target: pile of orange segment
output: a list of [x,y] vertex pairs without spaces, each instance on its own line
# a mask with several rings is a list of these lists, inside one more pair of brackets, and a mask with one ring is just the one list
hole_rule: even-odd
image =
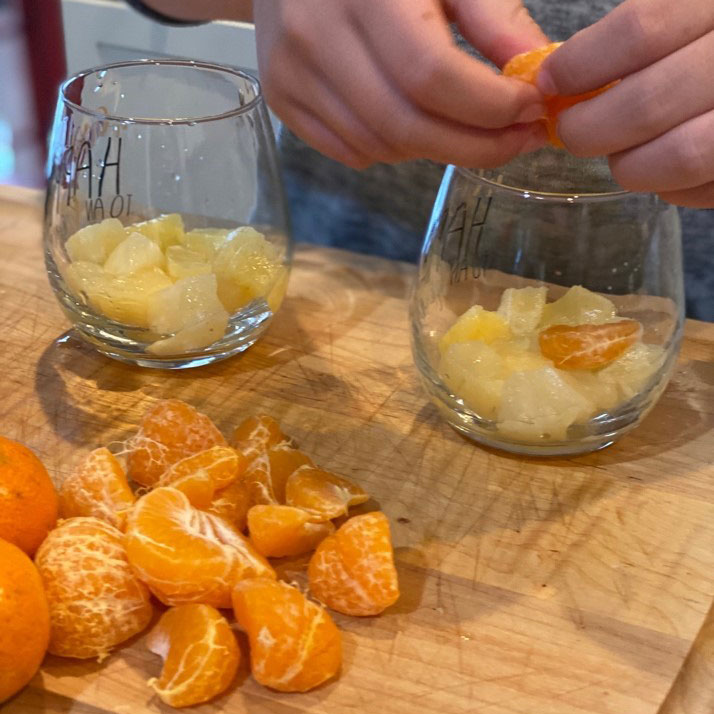
[[[285,435],[271,416],[253,416],[236,427],[229,442],[208,417],[186,403],[174,399],[157,402],[145,415],[137,431],[117,456],[103,446],[89,453],[64,481],[59,492],[60,519],[39,547],[34,560],[47,596],[50,624],[49,652],[68,657],[103,659],[121,643],[145,630],[154,616],[156,599],[164,612],[146,638],[148,648],[163,659],[162,671],[148,683],[163,702],[178,708],[211,700],[233,684],[241,654],[234,629],[243,631],[248,638],[251,674],[259,684],[284,692],[307,691],[338,675],[341,664],[341,635],[326,607],[349,616],[378,615],[397,600],[399,593],[388,520],[380,511],[350,516],[349,508],[366,502],[370,496],[353,481],[319,467]],[[271,559],[304,555],[310,596],[294,585],[281,581]]]

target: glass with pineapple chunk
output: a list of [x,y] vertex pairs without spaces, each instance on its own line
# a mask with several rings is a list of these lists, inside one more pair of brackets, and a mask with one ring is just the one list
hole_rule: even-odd
[[655,195],[624,192],[612,179],[606,160],[576,158],[565,152],[548,147],[495,170],[473,170],[448,166],[432,213],[411,298],[412,351],[425,388],[447,421],[465,436],[485,445],[524,455],[562,455],[582,453],[608,446],[639,423],[664,391],[677,356],[683,328],[683,289],[680,224],[676,209],[659,201]]
[[241,71],[206,63],[174,60],[142,60],[119,63],[83,72],[62,84],[51,140],[44,234],[46,264],[51,285],[63,309],[82,338],[110,357],[142,366],[166,368],[193,367],[226,358],[249,347],[262,334],[282,304],[292,258],[286,205],[277,161],[271,124],[257,80]]

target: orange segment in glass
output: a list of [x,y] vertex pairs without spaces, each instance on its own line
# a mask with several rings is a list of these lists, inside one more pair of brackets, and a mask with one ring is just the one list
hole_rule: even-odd
[[395,602],[399,596],[398,580],[394,562],[389,524],[385,515],[379,511],[352,517],[340,527],[335,534],[329,536],[318,546],[309,563],[308,574],[310,591],[319,600],[332,609],[348,615],[365,616],[378,614]]
[[[503,74],[535,85],[538,74],[545,59],[564,43],[555,42],[533,50],[516,55],[503,67]],[[594,97],[610,88],[613,84],[582,94],[570,96],[548,96],[545,101],[546,113],[544,120],[551,144],[562,149],[564,146],[557,133],[557,123],[559,114],[566,109],[576,104]]]
[[288,478],[286,486],[286,504],[308,511],[315,519],[328,520],[346,514],[350,506],[356,505],[366,502],[369,498],[369,494],[356,484],[341,476],[309,466],[305,466],[296,471]]
[[157,485],[162,486],[172,485],[172,482],[181,477],[200,472],[206,473],[212,480],[217,490],[226,487],[242,474],[247,465],[247,458],[234,449],[224,446],[214,446],[209,449],[201,451],[186,457],[171,465],[161,476]]
[[152,678],[147,683],[164,703],[176,708],[190,706],[205,702],[224,692],[234,680],[240,660],[240,651],[230,625],[220,612],[211,606],[202,604],[185,604],[170,609],[164,613],[146,638],[147,649],[163,658],[163,667],[159,678]]
[[102,520],[92,517],[78,517],[65,520],[48,535],[36,554],[36,564],[42,578],[50,611],[51,633],[49,652],[66,657],[103,659],[110,650],[147,627],[153,614],[149,591],[130,566],[124,544],[124,536],[119,530]]
[[267,557],[276,557],[297,556],[311,551],[327,536],[334,532],[334,526],[330,521],[322,522],[311,522],[311,515],[302,509],[289,506],[272,504],[274,505],[255,505],[248,511],[247,520],[250,539],[258,552]]
[[247,484],[241,481],[236,481],[225,488],[220,490],[215,493],[209,505],[205,508],[208,512],[223,518],[233,525],[237,530],[241,531],[245,530],[247,521],[247,514],[250,507],[250,496]]
[[127,514],[133,505],[136,499],[128,483],[124,470],[118,460],[108,449],[102,447],[94,450],[84,457],[77,467],[63,482],[59,493],[60,513],[62,518],[81,516],[92,516],[103,520],[123,531]]
[[230,607],[230,588],[242,577],[276,577],[273,569],[242,534],[224,519],[193,507],[183,493],[171,487],[160,487],[148,493],[137,502],[128,519],[126,534],[127,554],[132,567],[160,600],[169,605],[197,602],[220,607]]
[[325,609],[308,600],[297,588],[282,582],[263,579],[250,579],[239,582],[233,590],[233,606],[236,619],[248,635],[250,646],[251,670],[254,678],[262,685],[286,692],[303,692],[316,687],[336,675],[341,665],[341,634]]
[[284,504],[286,483],[291,474],[304,465],[314,466],[312,460],[304,453],[285,444],[280,444],[269,449],[263,454],[252,461],[243,478],[249,489],[252,504]]
[[553,325],[540,333],[539,342],[541,353],[557,367],[561,369],[595,369],[606,365],[618,358],[639,340],[642,330],[640,323],[633,320],[621,320],[621,321],[602,324],[586,324],[574,326],[562,325]]
[[234,430],[233,437],[233,442],[236,446],[240,446],[245,442],[250,442],[265,451],[271,447],[288,441],[288,437],[283,433],[279,424],[274,418],[266,415],[258,415],[250,417],[245,420]]
[[127,441],[128,455],[128,475],[136,482],[146,486],[153,486],[170,466],[185,457],[210,448],[215,445],[226,446],[225,439],[210,419],[190,405],[175,399],[159,401],[145,414],[138,433]]

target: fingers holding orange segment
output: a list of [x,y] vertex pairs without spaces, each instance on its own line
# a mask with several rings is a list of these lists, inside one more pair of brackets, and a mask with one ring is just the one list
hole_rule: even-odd
[[324,609],[309,600],[296,588],[279,581],[262,579],[246,579],[236,584],[232,598],[236,620],[248,635],[250,646],[251,669],[253,676],[260,684],[284,692],[302,692],[314,688],[336,675],[341,665],[341,638],[340,633],[330,616]]
[[129,485],[123,468],[117,459],[107,448],[102,447],[92,451],[81,461],[77,467],[63,482],[59,492],[60,513],[63,518],[82,516],[92,516],[105,521],[123,531],[128,512],[136,501],[134,494]]
[[586,324],[573,326],[565,325],[554,325],[541,332],[539,336],[540,349],[543,356],[552,361],[558,369],[596,369],[610,363],[619,357],[639,340],[642,330],[641,324],[634,320],[621,320],[621,321],[602,324]]
[[146,639],[147,649],[163,658],[163,667],[159,677],[149,680],[148,684],[164,703],[176,708],[195,705],[209,700],[225,691],[230,685],[235,677],[240,660],[240,651],[230,625],[220,612],[211,606],[200,604],[187,604],[171,608],[163,614]]
[[276,577],[273,569],[238,530],[223,519],[193,507],[184,493],[170,487],[159,487],[140,498],[128,518],[126,534],[127,554],[133,568],[161,601],[170,605],[198,602],[219,607],[229,607],[231,586],[243,577]]
[[156,483],[168,467],[183,458],[215,446],[226,446],[226,441],[209,417],[199,412],[192,406],[176,399],[171,399],[158,402],[144,416],[138,433],[127,441],[128,454],[127,463],[129,476],[136,482],[150,487]]
[[343,477],[323,470],[308,466],[304,466],[296,471],[288,478],[285,491],[287,504],[308,511],[315,519],[327,520],[338,517],[347,513],[349,507],[366,502],[369,498],[369,494],[356,484]]
[[393,551],[388,520],[382,512],[372,512],[351,518],[340,527],[335,534],[329,536],[318,546],[309,563],[308,572],[310,591],[319,600],[329,607],[344,614],[360,616],[377,615],[395,602],[399,596],[398,578],[394,564]]
[[255,505],[248,511],[247,518],[250,539],[258,552],[267,557],[284,557],[301,555],[314,549],[321,541],[335,530],[331,521],[313,522],[309,513],[300,508],[274,504],[272,505]]

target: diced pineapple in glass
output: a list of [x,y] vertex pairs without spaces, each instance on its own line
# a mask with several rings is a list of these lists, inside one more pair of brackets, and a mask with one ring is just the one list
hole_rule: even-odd
[[139,232],[133,232],[128,236],[111,252],[104,264],[105,271],[114,275],[125,275],[154,267],[163,268],[165,264],[165,257],[158,244]]
[[115,218],[108,218],[99,223],[86,226],[78,231],[68,238],[65,244],[65,248],[72,262],[83,261],[103,265],[107,258],[112,252],[127,236],[126,232],[121,222]]
[[198,252],[189,249],[181,245],[175,245],[167,247],[166,254],[167,271],[172,280],[179,280],[183,278],[199,275],[207,274],[212,272],[212,266],[210,262],[206,260],[204,255]]
[[163,252],[168,247],[182,242],[184,231],[184,227],[183,220],[180,214],[173,213],[171,214],[165,214],[153,219],[133,224],[130,230],[139,232],[156,243]]
[[553,302],[546,304],[543,308],[540,324],[541,329],[557,324],[573,325],[590,324],[602,324],[614,319],[617,314],[615,305],[605,297],[580,286],[573,286],[561,297]]
[[664,350],[660,345],[638,343],[633,346],[619,358],[599,371],[599,379],[601,383],[615,388],[621,401],[628,401],[640,393],[651,378],[663,365],[665,354]]
[[495,312],[488,311],[479,305],[474,305],[459,317],[440,340],[439,345],[440,352],[444,353],[450,345],[461,342],[479,340],[488,344],[498,340],[507,339],[511,333],[505,318]]
[[497,311],[507,322],[512,333],[517,336],[525,335],[534,331],[538,326],[541,320],[544,307],[546,302],[547,288],[543,287],[526,287],[524,288],[509,288],[504,291]]
[[230,231],[228,229],[212,228],[201,228],[192,230],[185,233],[180,239],[181,245],[193,252],[201,255],[203,260],[211,264],[215,256],[218,251],[225,242]]

